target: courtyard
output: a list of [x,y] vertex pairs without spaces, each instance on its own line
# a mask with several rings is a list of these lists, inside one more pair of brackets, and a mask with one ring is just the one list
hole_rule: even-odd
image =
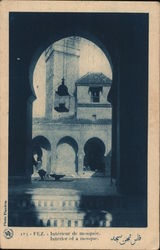
[[[14,187],[14,191],[17,193],[21,193],[25,192],[33,194],[51,194],[55,196],[67,195],[70,196],[77,195],[102,196],[113,195],[117,195],[116,187],[114,181],[112,185],[111,186],[111,182],[110,178],[103,177],[83,178],[73,178],[65,177],[58,181],[53,180],[55,179],[50,179],[42,181],[41,182],[39,177],[37,177],[29,184],[23,184],[20,186],[16,186]],[[13,189],[10,190],[12,193]]]

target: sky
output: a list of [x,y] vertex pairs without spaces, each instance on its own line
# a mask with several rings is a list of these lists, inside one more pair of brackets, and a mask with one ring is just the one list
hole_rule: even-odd
[[[89,72],[101,72],[111,79],[112,79],[112,70],[109,62],[106,56],[100,48],[92,42],[86,39],[82,38],[81,37],[80,44],[80,49],[79,70],[79,78],[83,76]],[[44,116],[45,112],[45,88],[46,72],[45,57],[43,52],[37,63],[34,71],[33,80],[33,84],[37,99],[34,101],[33,106],[33,117],[39,117]],[[57,43],[58,45],[58,40],[54,45]]]

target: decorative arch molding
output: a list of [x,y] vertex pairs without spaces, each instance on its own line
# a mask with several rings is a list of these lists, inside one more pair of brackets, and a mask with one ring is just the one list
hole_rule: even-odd
[[105,142],[98,137],[93,137],[89,138],[85,143],[84,146],[84,153],[86,153],[86,150],[85,149],[87,144],[91,143],[95,144],[93,143],[98,144],[99,144],[99,145],[101,148],[103,154],[105,154],[106,150],[106,147]]
[[[86,138],[85,139],[83,142],[83,145],[82,146],[84,151],[84,148],[87,142],[93,139],[97,139],[97,140],[102,142],[104,145],[105,150],[104,153],[105,154],[107,150],[107,145],[106,140],[103,140],[105,139],[101,136],[96,136],[98,135],[95,136],[91,135]],[[85,154],[85,151],[84,152]]]
[[97,141],[99,143],[103,144],[104,151],[103,149],[104,153],[105,151],[105,144],[104,139],[103,141],[100,137],[94,136],[96,137],[91,137],[86,140],[84,144],[84,146],[88,143],[92,141]]
[[78,151],[78,143],[77,142],[73,137],[69,136],[65,136],[60,139],[59,140],[57,144],[57,148],[60,144],[66,143],[73,147],[77,155]]
[[51,144],[48,138],[44,136],[40,135],[36,136],[32,139],[32,145],[33,147],[38,146],[42,147],[43,148],[48,151],[51,151]]

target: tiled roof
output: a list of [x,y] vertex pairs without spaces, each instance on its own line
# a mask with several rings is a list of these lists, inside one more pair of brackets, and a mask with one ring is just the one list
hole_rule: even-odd
[[102,73],[88,73],[82,77],[78,80],[77,79],[76,84],[111,84],[112,82],[112,80],[107,77],[107,76]]

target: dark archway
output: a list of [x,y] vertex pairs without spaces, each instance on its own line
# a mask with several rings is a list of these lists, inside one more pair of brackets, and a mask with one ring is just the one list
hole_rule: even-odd
[[84,147],[85,156],[84,159],[84,166],[88,169],[92,171],[95,171],[104,173],[105,171],[105,163],[104,159],[105,147],[104,143],[98,138],[94,137],[94,138],[89,139],[86,143]]
[[51,149],[51,145],[48,139],[43,136],[37,136],[33,138],[32,142],[33,148],[38,147],[36,146],[44,148],[46,150],[50,151]]
[[41,161],[42,163],[41,167],[47,171],[49,171],[51,166],[51,156],[50,158],[51,145],[48,139],[43,136],[37,136],[33,138],[32,143],[32,148],[33,166],[33,170],[32,172],[34,173],[36,169],[34,169],[34,167],[38,161]]

